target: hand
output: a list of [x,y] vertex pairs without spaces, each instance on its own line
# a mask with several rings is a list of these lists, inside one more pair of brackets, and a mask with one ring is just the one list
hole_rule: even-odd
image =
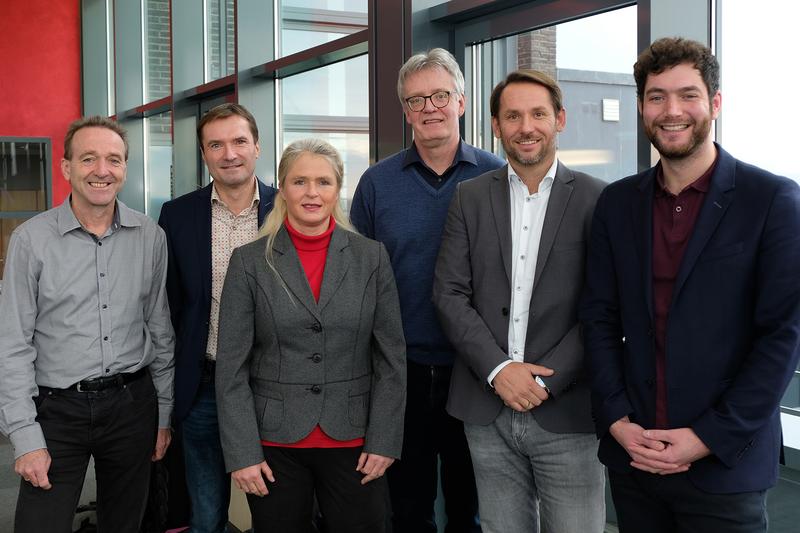
[[609,432],[626,451],[630,456],[632,460],[630,464],[637,469],[652,473],[667,474],[682,472],[688,470],[689,465],[684,463],[676,463],[670,462],[660,455],[666,449],[666,444],[659,439],[651,438],[646,436],[646,430],[637,424],[630,422],[627,416],[613,423],[609,428]]
[[265,460],[260,463],[231,472],[231,476],[237,487],[245,493],[260,496],[264,496],[269,493],[264,479],[265,476],[271,482],[275,482],[273,474]]
[[[678,428],[669,430],[645,430],[643,434],[646,439],[652,439],[662,442],[665,446],[662,451],[648,450],[642,451],[642,457],[650,461],[654,460],[674,464],[684,465],[686,470],[694,462],[710,454],[710,450],[702,441],[691,428]],[[668,474],[675,473],[674,471],[663,471],[658,474]],[[632,463],[636,468],[641,467]]]
[[160,460],[164,457],[165,453],[171,442],[171,428],[158,428],[157,437],[154,452],[151,458],[153,462]]
[[15,472],[32,485],[45,490],[50,490],[52,486],[47,475],[51,464],[51,458],[47,449],[38,449],[22,455],[15,462]]
[[362,485],[383,476],[388,467],[394,462],[393,458],[383,456],[376,454],[361,452],[356,470],[366,475],[361,480]]
[[511,362],[500,370],[492,382],[496,392],[507,406],[519,412],[526,412],[540,405],[549,397],[548,392],[535,382],[535,376],[550,376],[555,373],[552,369],[534,364],[519,362]]

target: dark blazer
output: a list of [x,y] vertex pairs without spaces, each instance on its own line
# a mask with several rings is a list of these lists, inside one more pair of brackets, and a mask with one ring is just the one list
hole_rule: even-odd
[[[172,321],[176,336],[175,355],[175,397],[174,424],[182,421],[189,412],[199,385],[206,352],[211,301],[211,196],[212,184],[167,202],[163,205],[158,223],[166,233],[168,249],[168,269],[166,285]],[[260,198],[258,217],[259,226],[272,207],[275,189],[257,180]]]
[[[506,166],[460,184],[451,203],[436,266],[433,297],[444,330],[457,351],[447,408],[452,415],[466,422],[483,425],[491,424],[503,408],[503,403],[486,381],[489,375],[501,362],[508,360],[509,309],[511,300],[512,239],[508,171]],[[525,361],[553,368],[556,374],[544,379],[554,396],[532,411],[538,423],[550,432],[591,432],[593,427],[590,415],[589,386],[584,367],[584,352],[578,325],[577,309],[584,275],[584,265],[592,213],[597,198],[605,183],[585,174],[573,171],[559,163],[550,196],[543,226],[536,267],[525,347]]]
[[228,472],[264,461],[260,440],[293,444],[308,435],[317,424],[331,437],[341,441],[365,437],[364,452],[398,458],[401,452],[406,388],[405,349],[397,291],[388,256],[382,244],[337,227],[332,233],[318,303],[314,298],[298,256],[285,227],[276,234],[273,250],[274,271],[266,262],[265,237],[234,251],[227,274],[221,302],[216,381],[221,440]]
[[[794,182],[738,161],[717,146],[719,155],[709,189],[684,254],[674,285],[666,332],[666,374],[669,428],[691,427],[713,454],[693,464],[687,474],[695,485],[708,492],[725,493],[761,490],[775,484],[781,436],[779,402],[798,362],[800,339],[800,189]],[[652,213],[656,168],[609,185],[599,200],[592,228],[586,293],[580,310],[593,379],[593,409],[601,442],[599,456],[609,468],[628,472],[630,457],[608,432],[609,425],[626,415],[644,428],[652,428],[655,420],[655,359],[652,290]]]

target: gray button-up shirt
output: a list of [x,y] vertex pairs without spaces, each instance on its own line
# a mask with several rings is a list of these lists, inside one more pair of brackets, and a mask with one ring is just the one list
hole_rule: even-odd
[[173,355],[174,341],[165,288],[167,261],[166,240],[163,231],[148,217],[130,209],[118,201],[114,221],[104,236],[96,237],[84,230],[72,211],[68,198],[62,205],[26,221],[13,232],[8,249],[0,305],[0,431],[10,438],[16,457],[47,446],[40,427],[35,420],[37,414],[33,398],[38,395],[38,386],[65,388],[81,380],[132,372],[148,366],[158,395],[159,427],[168,428],[173,404]]

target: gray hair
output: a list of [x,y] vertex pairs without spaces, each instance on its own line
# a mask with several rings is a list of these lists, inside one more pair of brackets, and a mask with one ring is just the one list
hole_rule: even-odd
[[463,95],[465,90],[465,83],[463,74],[454,56],[448,51],[442,48],[433,48],[433,49],[420,53],[414,55],[407,60],[401,68],[398,75],[397,90],[401,104],[405,104],[404,95],[405,82],[408,76],[423,70],[433,68],[441,68],[450,75],[453,80],[456,92],[460,95]]

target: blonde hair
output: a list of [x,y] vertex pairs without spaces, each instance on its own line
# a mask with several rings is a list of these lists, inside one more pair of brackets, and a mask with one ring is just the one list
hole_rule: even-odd
[[[330,144],[322,139],[314,138],[308,138],[296,141],[288,145],[283,151],[278,169],[278,187],[282,188],[291,169],[297,160],[304,154],[310,154],[325,158],[330,164],[335,176],[337,188],[337,199],[332,210],[332,214],[337,226],[345,230],[356,232],[349,219],[340,206],[338,194],[342,187],[344,171],[342,159],[338,151]],[[285,200],[281,194],[275,194],[273,208],[265,219],[259,231],[260,238],[266,236],[266,259],[270,267],[274,270],[272,259],[274,241],[287,216],[287,208]]]

